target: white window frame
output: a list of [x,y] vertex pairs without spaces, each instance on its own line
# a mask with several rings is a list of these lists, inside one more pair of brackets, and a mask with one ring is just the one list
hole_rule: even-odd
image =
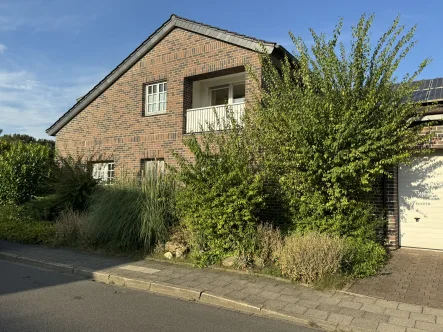
[[113,161],[109,161],[107,162],[93,162],[93,174],[92,174],[94,179],[100,180],[100,182],[107,184],[109,184],[113,182],[115,178],[115,162]]
[[147,172],[148,166],[151,170],[152,169],[155,167],[157,168],[157,172],[160,174],[164,174],[165,172],[165,162],[163,158],[154,158],[150,159],[142,159],[142,173],[144,176]]
[[[217,86],[209,87],[208,91],[209,95],[209,101],[211,106],[221,106],[219,105],[212,105],[212,91],[217,90],[224,89],[228,88],[228,105],[234,104],[233,101],[233,90],[235,85],[245,84],[245,91],[246,89],[246,82],[244,81],[239,81],[233,83],[225,84]],[[243,101],[236,103],[243,103],[245,100],[246,94],[246,90],[245,92],[245,96]]]
[[165,81],[145,85],[145,106],[144,115],[147,116],[155,114],[160,114],[166,112],[167,104],[167,82]]

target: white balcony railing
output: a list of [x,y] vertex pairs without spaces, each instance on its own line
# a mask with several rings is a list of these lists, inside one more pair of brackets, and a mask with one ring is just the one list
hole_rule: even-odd
[[[186,112],[186,133],[198,132],[207,131],[210,125],[214,126],[214,130],[222,130],[225,128],[220,128],[227,119],[227,112],[232,112],[233,117],[240,125],[242,122],[242,118],[244,113],[245,103],[243,102],[234,104],[204,107],[202,108],[188,109]],[[217,124],[217,116],[221,123]]]

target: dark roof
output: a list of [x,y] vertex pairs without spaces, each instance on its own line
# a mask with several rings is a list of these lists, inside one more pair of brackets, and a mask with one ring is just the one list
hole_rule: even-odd
[[429,79],[423,80],[416,82],[418,87],[413,93],[412,100],[416,102],[424,103],[431,103],[441,101],[443,101],[443,78],[436,78],[434,79]]
[[263,44],[265,52],[270,54],[275,50],[282,54],[286,54],[290,56],[290,53],[277,43],[265,41],[208,25],[189,20],[172,14],[169,20],[168,20],[150,36],[100,82],[95,86],[85,95],[77,100],[77,102],[49,128],[45,131],[50,135],[53,136],[81,111],[86,107],[128,70],[163,38],[172,30],[177,27],[203,35],[245,48],[255,51],[261,50]]

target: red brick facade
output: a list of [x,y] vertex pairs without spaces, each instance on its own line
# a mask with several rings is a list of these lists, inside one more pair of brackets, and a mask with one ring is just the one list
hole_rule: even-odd
[[[142,159],[151,158],[164,158],[166,162],[174,162],[171,154],[173,150],[186,153],[182,140],[185,127],[185,110],[191,107],[192,90],[192,81],[244,71],[244,65],[249,63],[259,74],[260,68],[258,54],[250,50],[178,28],[175,28],[152,49],[112,85],[61,129],[56,136],[56,148],[63,154],[77,154],[81,155],[104,154],[100,159],[115,160],[117,172],[123,168],[135,171],[140,169]],[[144,116],[144,84],[167,80],[168,87],[167,108],[166,113],[150,116]],[[246,79],[246,99],[250,98],[254,83],[252,79]]]

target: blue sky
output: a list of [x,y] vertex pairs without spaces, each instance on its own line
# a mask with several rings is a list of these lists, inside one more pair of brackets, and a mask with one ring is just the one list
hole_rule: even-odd
[[288,30],[310,42],[309,27],[318,32],[331,33],[340,16],[344,18],[343,39],[349,38],[351,25],[355,24],[362,13],[375,13],[376,17],[372,31],[373,39],[377,39],[388,27],[397,14],[401,14],[401,22],[408,27],[419,25],[415,37],[419,42],[399,69],[399,75],[414,71],[421,60],[430,57],[434,60],[423,73],[420,78],[443,77],[443,61],[441,41],[441,15],[443,11],[443,0],[416,1],[408,0],[379,0],[365,1],[343,0],[291,1],[226,1],[220,2],[181,0],[158,1],[118,0],[0,0],[0,127],[7,133],[24,133],[40,138],[49,138],[44,131],[75,103],[75,99],[83,95],[108,73],[165,21],[174,13],[180,16],[233,31],[282,44],[289,50],[293,49],[288,34]]

